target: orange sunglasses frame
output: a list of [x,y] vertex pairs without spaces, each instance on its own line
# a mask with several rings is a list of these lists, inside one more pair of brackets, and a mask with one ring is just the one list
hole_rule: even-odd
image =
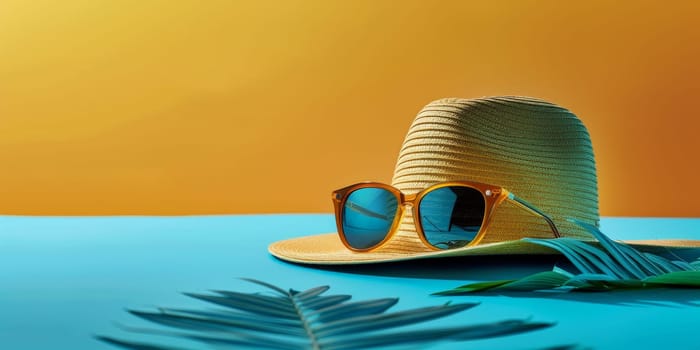
[[[434,250],[445,250],[436,247],[429,243],[425,236],[420,218],[420,202],[429,192],[442,188],[456,186],[472,188],[478,190],[484,198],[485,204],[484,216],[479,230],[475,238],[464,247],[478,245],[486,234],[494,210],[505,200],[509,200],[519,207],[544,219],[548,224],[555,238],[559,238],[560,234],[551,218],[533,205],[518,197],[506,189],[499,186],[470,181],[453,181],[435,184],[415,194],[406,195],[392,186],[376,182],[364,182],[355,184],[333,191],[332,195],[338,232],[342,242],[348,249],[358,252],[367,252],[378,248],[385,244],[394,235],[406,209],[412,210],[417,233],[422,242],[428,247]],[[393,194],[398,201],[397,212],[390,228],[384,239],[374,246],[363,249],[352,247],[348,242],[342,227],[342,212],[349,196],[353,192],[363,188],[379,188],[384,189]]]

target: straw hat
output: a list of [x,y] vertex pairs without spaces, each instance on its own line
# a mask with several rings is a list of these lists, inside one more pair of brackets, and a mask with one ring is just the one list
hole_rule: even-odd
[[[572,218],[597,226],[599,221],[597,184],[595,161],[589,134],[582,122],[567,109],[539,99],[509,96],[472,99],[447,98],[431,102],[420,111],[410,127],[397,160],[392,185],[405,194],[416,193],[434,184],[447,181],[473,181],[501,186],[532,203],[550,216],[557,226],[562,236],[583,239],[592,239],[583,229],[565,219]],[[545,221],[505,201],[495,212],[485,238],[476,246],[440,251],[431,250],[423,244],[416,232],[411,210],[405,211],[398,230],[386,244],[369,252],[352,252],[345,247],[337,233],[303,237],[276,242],[269,246],[270,253],[281,259],[293,262],[312,264],[351,264],[406,260],[420,258],[474,255],[515,254],[552,254],[553,250],[519,240],[524,237],[552,238],[552,234]],[[682,245],[674,241],[654,241],[653,244]]]

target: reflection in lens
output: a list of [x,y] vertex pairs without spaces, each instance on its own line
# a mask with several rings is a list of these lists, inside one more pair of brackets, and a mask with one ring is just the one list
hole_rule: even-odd
[[475,238],[481,227],[485,210],[485,200],[480,191],[469,187],[451,186],[437,189],[430,192],[423,197],[420,203],[420,219],[426,240],[436,248],[445,249],[457,248],[467,245]]
[[342,226],[344,235],[346,240],[349,245],[357,249],[366,249],[371,248],[379,244],[388,234],[398,210],[398,201],[395,195],[391,192],[385,189],[379,188],[362,188],[352,192],[348,197],[342,210]]

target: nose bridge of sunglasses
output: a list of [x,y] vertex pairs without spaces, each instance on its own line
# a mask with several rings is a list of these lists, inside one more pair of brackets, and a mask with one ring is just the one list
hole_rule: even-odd
[[401,204],[405,209],[410,210],[414,207],[415,201],[417,197],[416,193],[412,194],[409,194],[403,195],[403,200]]

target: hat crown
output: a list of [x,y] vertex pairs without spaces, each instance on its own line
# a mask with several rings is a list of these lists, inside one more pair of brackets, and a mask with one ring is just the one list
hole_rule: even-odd
[[[563,236],[588,237],[588,233],[565,220],[572,217],[597,226],[599,220],[596,169],[589,133],[581,121],[567,109],[542,100],[523,97],[508,96],[473,99],[448,98],[431,102],[419,112],[409,129],[398,158],[392,182],[393,186],[405,193],[415,193],[439,182],[468,180],[502,186],[535,205],[552,217]],[[504,203],[495,213],[484,243],[529,237],[551,237],[551,232],[542,219]],[[410,222],[400,225],[402,231],[413,230],[412,218],[404,218]]]

